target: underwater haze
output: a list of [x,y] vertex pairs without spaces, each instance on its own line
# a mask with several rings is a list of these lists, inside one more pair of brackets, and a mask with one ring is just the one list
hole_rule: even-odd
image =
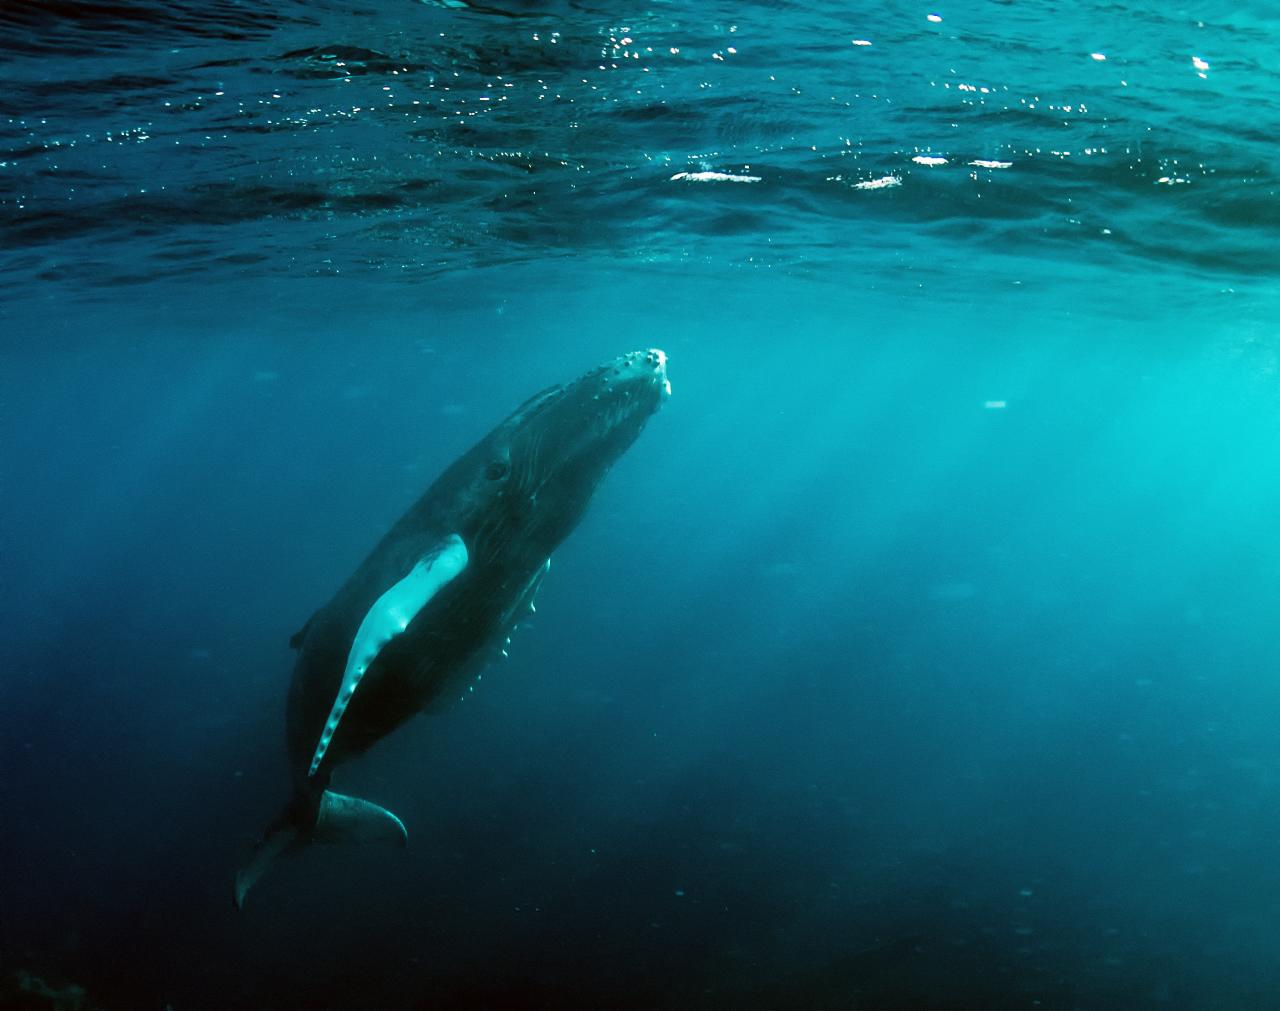
[[[488,1008],[1280,1008],[1280,160],[1280,13],[1266,5],[1006,2],[951,5],[629,0],[269,0],[5,0],[0,23],[0,1007],[118,1011]],[[392,808],[409,828],[407,848],[313,847],[281,863],[236,910],[234,872],[290,794],[284,718],[296,633],[431,481],[530,395],[632,350],[665,349],[673,395],[603,481],[583,521],[556,552],[531,617],[465,700],[418,717],[336,771],[333,786]]]

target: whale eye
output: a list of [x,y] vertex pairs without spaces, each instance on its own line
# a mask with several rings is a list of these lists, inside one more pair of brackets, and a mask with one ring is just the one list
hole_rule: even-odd
[[495,481],[502,479],[508,474],[510,467],[508,463],[504,460],[495,460],[489,464],[485,470],[484,475],[488,480]]

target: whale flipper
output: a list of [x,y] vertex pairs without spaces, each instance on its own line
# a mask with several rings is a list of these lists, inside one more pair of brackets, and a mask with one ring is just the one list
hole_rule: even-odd
[[291,819],[298,806],[293,804],[257,845],[247,861],[236,874],[234,885],[234,901],[237,908],[243,909],[248,893],[279,858],[298,852],[310,843],[335,844],[380,844],[404,847],[407,843],[407,832],[403,823],[395,814],[375,803],[325,789],[315,810],[314,824],[303,827]]
[[414,565],[409,572],[381,594],[365,615],[352,643],[341,684],[314,752],[308,773],[313,778],[320,766],[347,707],[365,673],[388,642],[405,631],[416,616],[439,591],[466,568],[470,559],[465,544],[459,535],[451,534]]

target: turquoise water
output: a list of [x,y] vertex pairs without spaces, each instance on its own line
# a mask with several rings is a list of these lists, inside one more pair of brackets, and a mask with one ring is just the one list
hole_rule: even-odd
[[[1278,340],[1275,16],[1226,7],[899,6],[500,4],[478,11],[411,3],[153,3],[6,4],[0,16],[0,538],[5,605],[0,612],[0,1003],[50,1008],[24,971],[102,1008],[732,1007],[1255,1008],[1280,1004],[1275,606],[1280,597]],[[433,478],[528,395],[629,350],[655,346],[669,353],[673,397],[607,479],[540,590],[536,619],[467,704],[412,723],[339,772],[340,786],[390,805],[410,828],[406,851],[308,851],[265,881],[243,914],[230,907],[231,873],[287,794],[282,716],[294,633]]]

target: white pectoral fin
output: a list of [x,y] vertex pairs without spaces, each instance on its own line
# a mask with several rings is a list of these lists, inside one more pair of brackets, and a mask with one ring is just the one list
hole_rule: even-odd
[[318,769],[347,707],[365,673],[386,644],[405,631],[414,618],[440,590],[464,570],[469,560],[467,549],[461,537],[452,533],[433,551],[418,562],[407,575],[387,589],[374,603],[364,617],[352,643],[339,692],[334,702],[314,753],[308,775],[313,776]]

